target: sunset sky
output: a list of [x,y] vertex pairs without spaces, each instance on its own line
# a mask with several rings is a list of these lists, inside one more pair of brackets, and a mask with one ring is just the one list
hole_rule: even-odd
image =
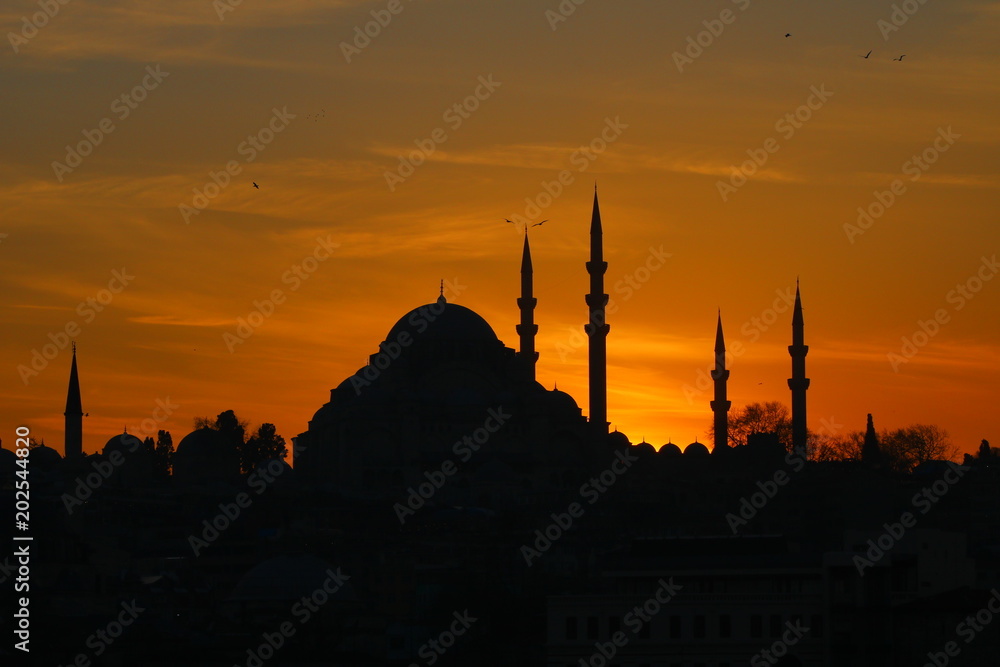
[[[181,439],[196,418],[232,409],[254,426],[271,421],[290,443],[338,384],[362,366],[399,317],[437,297],[440,279],[449,280],[448,299],[481,313],[507,345],[515,348],[521,233],[503,218],[549,222],[532,230],[540,382],[570,392],[587,414],[585,268],[593,187],[599,185],[612,312],[608,342],[609,420],[635,442],[707,441],[710,392],[699,381],[712,361],[716,311],[721,307],[727,342],[743,349],[730,363],[733,409],[754,401],[789,401],[791,316],[783,300],[800,278],[805,315],[810,429],[838,433],[863,429],[869,411],[880,429],[927,422],[947,430],[961,451],[974,451],[983,437],[999,446],[1000,308],[998,194],[1000,183],[1000,3],[955,0],[893,2],[721,0],[710,2],[400,0],[353,1],[69,0],[47,18],[37,2],[16,0],[1,9],[0,137],[0,438],[9,450],[22,423],[60,451],[69,361],[67,326],[79,345],[85,452],[95,452],[125,425],[134,433],[169,398],[171,416],[157,425]],[[277,289],[284,299],[247,339],[233,343],[238,324]],[[53,358],[31,370],[33,353],[51,342]],[[646,271],[651,257],[665,254],[661,269]],[[402,173],[400,155],[422,163]],[[874,215],[858,227],[859,206]]]

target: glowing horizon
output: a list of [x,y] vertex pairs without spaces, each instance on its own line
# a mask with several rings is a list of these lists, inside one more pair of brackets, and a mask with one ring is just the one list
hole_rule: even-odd
[[[74,0],[0,58],[0,76],[13,98],[4,108],[11,132],[0,147],[0,260],[3,264],[0,437],[8,449],[21,423],[61,451],[70,339],[78,340],[86,453],[94,452],[126,426],[135,433],[166,398],[178,406],[162,424],[178,443],[198,418],[231,409],[253,425],[271,421],[290,445],[337,385],[361,367],[399,317],[437,297],[441,278],[453,285],[447,299],[480,313],[506,345],[516,349],[521,238],[520,222],[550,221],[531,231],[539,382],[570,393],[587,415],[586,270],[592,189],[599,180],[609,296],[608,413],[612,427],[656,445],[707,440],[716,310],[721,308],[728,350],[732,410],[756,401],[789,401],[791,317],[786,294],[802,279],[810,430],[836,423],[840,432],[863,430],[869,412],[879,430],[927,422],[948,431],[961,452],[975,452],[981,439],[1000,442],[993,405],[1000,362],[996,160],[1000,13],[990,2],[926,3],[896,26],[891,7],[853,1],[808,9],[793,2],[583,4],[557,19],[559,3],[510,2],[498,7],[439,0],[405,3],[385,21],[386,1],[296,0],[275,8],[241,4],[219,15],[211,2],[149,0],[121,3]],[[39,5],[20,1],[0,18],[17,36]],[[245,340],[238,326],[277,291],[284,297]],[[353,40],[377,14],[385,22],[362,48]],[[31,375],[32,353],[66,342]]]

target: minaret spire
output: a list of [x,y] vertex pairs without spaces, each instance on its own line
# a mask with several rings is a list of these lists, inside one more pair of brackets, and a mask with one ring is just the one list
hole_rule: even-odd
[[607,411],[606,343],[609,327],[606,323],[606,305],[609,297],[604,291],[604,275],[607,269],[607,264],[603,258],[603,235],[596,184],[590,233],[591,239],[591,259],[585,264],[590,277],[590,291],[586,296],[586,302],[589,307],[589,321],[585,328],[589,341],[589,368],[590,422],[605,435],[608,431]]
[[521,296],[517,300],[517,304],[520,310],[521,322],[516,326],[516,330],[520,337],[520,348],[519,355],[522,360],[531,381],[535,381],[535,370],[538,353],[535,349],[535,336],[538,330],[538,326],[534,324],[533,313],[537,303],[537,299],[533,297],[533,273],[527,229],[525,226],[521,268]]
[[727,398],[727,382],[731,372],[725,368],[725,361],[726,355],[720,309],[718,314],[715,350],[715,369],[710,373],[714,383],[714,399],[709,403],[714,414],[714,449],[729,448],[728,437],[728,412],[732,404]]
[[73,353],[70,374],[65,412],[64,431],[64,456],[68,458],[82,454],[82,419],[83,415],[76,354],[76,345],[74,341],[72,348]]
[[862,462],[873,467],[880,467],[882,464],[882,457],[880,445],[877,434],[874,427],[872,414],[867,414],[867,424],[861,454]]
[[809,348],[804,343],[804,324],[799,286],[797,278],[792,324],[792,344],[788,348],[792,361],[792,378],[788,380],[788,385],[792,393],[792,445],[794,450],[802,456],[806,454],[807,429],[806,412],[806,391],[811,384],[805,373],[805,359]]

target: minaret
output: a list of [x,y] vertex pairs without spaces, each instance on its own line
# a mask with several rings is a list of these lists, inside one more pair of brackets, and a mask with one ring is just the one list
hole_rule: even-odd
[[862,462],[873,467],[881,467],[882,461],[882,456],[877,434],[874,427],[872,414],[867,414],[867,424],[861,454]]
[[83,415],[76,355],[76,346],[73,342],[73,352],[66,405],[64,415],[65,419],[64,426],[64,457],[68,458],[82,454],[82,421]]
[[521,266],[521,297],[517,299],[517,304],[520,310],[521,319],[520,324],[516,325],[516,330],[520,337],[520,348],[519,355],[525,366],[527,374],[531,381],[535,381],[535,370],[538,353],[535,349],[535,336],[538,330],[538,326],[534,324],[533,313],[537,303],[537,299],[533,297],[533,274],[527,230],[525,226],[523,250]]
[[792,393],[792,442],[793,450],[804,456],[806,452],[807,429],[806,416],[806,392],[811,381],[805,376],[805,359],[808,352],[808,346],[804,345],[804,325],[799,287],[797,279],[792,325],[793,343],[788,348],[792,361],[792,378],[788,380],[788,385]]
[[710,373],[714,383],[714,399],[709,403],[714,414],[714,449],[728,448],[728,412],[731,406],[731,401],[727,400],[727,382],[731,372],[725,368],[725,348],[720,310],[718,317],[715,351],[715,369]]
[[605,434],[608,430],[607,411],[606,340],[609,330],[606,320],[605,308],[608,301],[608,294],[604,293],[604,275],[607,269],[607,264],[603,259],[603,236],[596,185],[590,233],[591,237],[591,259],[585,264],[590,277],[590,293],[586,295],[590,318],[585,328],[589,341],[589,365],[590,423]]

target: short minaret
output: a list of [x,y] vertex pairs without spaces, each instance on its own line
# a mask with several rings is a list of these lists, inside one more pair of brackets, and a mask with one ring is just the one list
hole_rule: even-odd
[[720,311],[718,317],[715,350],[715,369],[710,373],[714,383],[714,399],[710,403],[714,416],[714,449],[729,448],[728,437],[728,412],[731,406],[731,401],[727,400],[727,382],[731,372],[725,368],[725,359],[726,355]]
[[590,291],[586,296],[590,316],[585,328],[589,341],[589,375],[590,423],[604,434],[608,432],[607,412],[606,341],[610,326],[606,324],[606,313],[605,309],[609,296],[604,291],[604,275],[607,269],[607,264],[603,259],[603,235],[597,193],[595,185],[592,219],[590,232],[591,240],[591,259],[585,264],[590,277]]
[[64,416],[64,457],[69,458],[82,454],[82,421],[83,415],[76,354],[76,346],[73,342],[73,352],[66,405]]
[[530,380],[534,381],[536,377],[535,371],[538,353],[535,349],[535,336],[538,330],[538,326],[534,324],[533,313],[537,303],[537,299],[533,297],[533,272],[527,230],[526,226],[525,231],[521,267],[521,296],[517,300],[517,304],[520,310],[521,322],[516,326],[516,330],[520,337],[520,347],[519,356],[523,362]]
[[792,361],[792,377],[788,381],[788,385],[792,393],[792,449],[804,457],[806,451],[807,434],[806,405],[806,391],[811,383],[805,374],[805,359],[809,348],[804,343],[804,324],[800,294],[797,280],[792,324],[793,342],[788,348]]

